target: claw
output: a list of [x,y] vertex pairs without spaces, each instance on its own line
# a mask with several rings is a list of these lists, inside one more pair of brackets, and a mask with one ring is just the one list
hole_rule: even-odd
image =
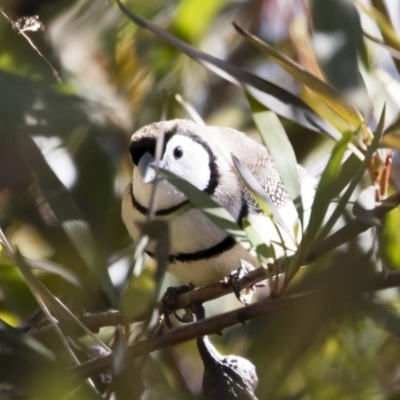
[[256,286],[252,285],[251,287],[247,288],[243,291],[241,283],[244,276],[249,272],[255,268],[251,264],[244,260],[240,260],[240,266],[236,271],[232,271],[229,276],[228,283],[232,286],[234,293],[237,298],[243,305],[247,305],[251,303],[253,296],[255,292]]
[[179,316],[176,312],[174,308],[176,297],[184,293],[186,293],[194,289],[193,286],[187,285],[183,285],[175,287],[168,287],[161,300],[161,308],[160,312],[164,320],[166,326],[170,329],[172,329],[173,325],[169,315],[173,313],[178,320],[179,321],[184,323],[193,322],[193,314],[190,308],[186,308],[183,316]]

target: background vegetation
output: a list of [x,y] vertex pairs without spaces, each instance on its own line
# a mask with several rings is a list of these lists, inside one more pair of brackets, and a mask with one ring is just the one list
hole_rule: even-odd
[[[393,1],[352,2],[344,0],[181,0],[125,1],[126,7],[196,48],[259,76],[305,101],[299,104],[284,92],[222,65],[218,69],[235,77],[239,87],[199,64],[200,53],[184,55],[182,45],[172,46],[162,38],[133,24],[114,3],[101,0],[11,0],[0,3],[0,226],[5,236],[0,238],[0,398],[67,398],[88,399],[106,396],[120,398],[183,399],[200,397],[203,368],[193,340],[154,352],[131,363],[126,347],[142,329],[133,319],[146,315],[146,333],[154,329],[154,295],[175,282],[147,260],[142,267],[120,218],[121,196],[133,170],[127,149],[131,133],[145,124],[165,118],[189,118],[186,110],[174,98],[180,93],[209,125],[231,126],[260,140],[258,130],[266,137],[273,132],[282,140],[270,151],[277,157],[289,161],[283,128],[289,137],[299,163],[307,166],[334,150],[315,209],[320,211],[304,245],[290,264],[290,279],[276,292],[284,298],[270,301],[272,311],[263,317],[222,330],[224,335],[210,337],[221,353],[241,355],[255,363],[260,381],[256,396],[261,399],[400,399],[400,323],[398,301],[400,254],[399,208],[383,216],[374,211],[375,203],[364,189],[372,185],[371,176],[379,184],[387,154],[378,153],[370,163],[369,159],[378,146],[400,150],[397,118],[400,108],[398,69],[400,65],[399,6]],[[327,206],[345,186],[353,199],[367,197],[370,203],[346,208],[347,200],[336,203],[348,226],[355,221],[369,231],[351,242],[355,231],[350,229],[348,244],[340,253],[317,254],[322,240],[330,235],[324,218]],[[93,376],[93,382],[78,377],[67,368],[108,353],[102,342],[114,348],[113,385],[109,385],[110,376]],[[92,326],[110,325],[95,333],[102,343],[81,330],[58,300],[82,319],[92,312],[105,319]],[[207,303],[207,317],[240,307],[232,294]],[[340,168],[342,152],[350,141],[368,161],[353,161]],[[399,167],[394,166],[387,194],[399,189]],[[272,48],[234,28],[231,21],[266,41]],[[37,15],[39,20],[17,22],[20,17]],[[313,256],[317,262],[298,271]],[[110,308],[121,310],[122,316],[109,312]],[[332,249],[342,241],[334,237]],[[292,65],[282,54],[299,63]],[[279,119],[267,111],[277,112]]]

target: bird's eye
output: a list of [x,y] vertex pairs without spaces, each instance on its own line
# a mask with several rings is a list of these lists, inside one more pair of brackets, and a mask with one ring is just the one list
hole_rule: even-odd
[[178,146],[173,150],[173,154],[175,158],[176,159],[180,159],[183,155],[183,149],[179,146]]

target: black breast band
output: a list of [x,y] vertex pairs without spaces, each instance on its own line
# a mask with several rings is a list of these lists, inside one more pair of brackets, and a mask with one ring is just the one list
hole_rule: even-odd
[[[236,243],[234,239],[229,236],[217,244],[207,249],[206,249],[191,253],[181,253],[170,255],[168,257],[168,263],[184,262],[188,262],[187,263],[214,258],[227,251],[234,247]],[[149,256],[154,257],[154,253],[147,251],[146,252]]]
[[[131,200],[132,206],[136,209],[142,214],[144,215],[148,215],[149,213],[149,209],[145,207],[136,200],[133,193],[132,182],[131,182],[129,186],[129,192]],[[156,211],[155,215],[158,216],[165,216],[170,214],[178,210],[189,203],[189,200],[185,200],[180,203],[171,207],[163,209]]]

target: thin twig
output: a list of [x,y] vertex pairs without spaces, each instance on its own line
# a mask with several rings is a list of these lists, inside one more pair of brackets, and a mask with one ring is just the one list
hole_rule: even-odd
[[[97,333],[101,327],[116,326],[123,324],[120,311],[116,310],[109,310],[107,311],[99,312],[91,314],[87,314],[79,317],[80,323],[84,325],[88,329],[92,332]],[[41,327],[37,328],[33,327],[27,333],[28,335],[33,337],[44,344],[53,333],[53,328],[49,325]],[[63,328],[66,334],[68,334],[71,327],[67,322],[60,322],[60,324]],[[76,330],[74,326],[74,330]]]
[[50,62],[40,51],[35,45],[31,39],[15,24],[13,20],[9,18],[2,8],[0,10],[1,14],[8,20],[13,27],[15,29],[27,40],[30,45],[37,53],[40,57],[42,57],[51,69],[54,76],[58,83],[63,84],[61,77],[58,72],[55,68]]
[[181,94],[176,94],[175,97],[176,101],[183,107],[195,123],[201,126],[207,126],[201,117],[192,105],[183,98]]

